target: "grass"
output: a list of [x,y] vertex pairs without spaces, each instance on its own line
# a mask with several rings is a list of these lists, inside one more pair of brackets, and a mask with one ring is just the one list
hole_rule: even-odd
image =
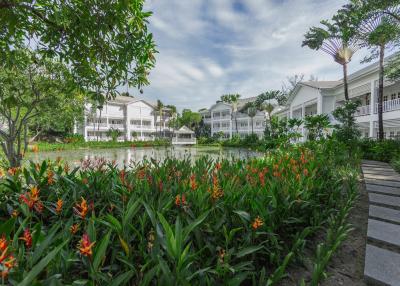
[[165,146],[169,146],[170,142],[166,140],[156,140],[154,141],[124,141],[122,142],[104,141],[73,142],[69,143],[58,143],[38,142],[29,146],[28,152],[53,151],[71,150],[82,149],[101,149],[110,148],[133,147],[148,147]]

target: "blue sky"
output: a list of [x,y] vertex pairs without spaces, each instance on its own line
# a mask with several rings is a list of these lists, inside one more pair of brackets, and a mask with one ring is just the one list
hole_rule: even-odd
[[[158,50],[156,67],[150,73],[150,86],[144,88],[143,97],[150,100],[160,99],[166,104],[175,104],[179,109],[188,108],[195,110],[210,106],[224,93],[238,93],[245,97],[255,96],[270,89],[280,89],[283,81],[289,76],[296,74],[305,74],[307,79],[312,73],[320,80],[336,80],[341,78],[342,68],[333,61],[331,57],[321,51],[315,51],[301,47],[303,36],[310,26],[317,25],[320,20],[330,18],[347,0],[319,0],[147,0],[146,9],[154,12],[150,20],[150,29],[154,36]],[[355,71],[361,67],[360,60],[365,56],[366,50],[356,54],[350,66],[350,72]]]

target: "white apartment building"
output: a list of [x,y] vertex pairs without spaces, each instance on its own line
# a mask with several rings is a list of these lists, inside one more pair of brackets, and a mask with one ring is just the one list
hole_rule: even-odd
[[[232,104],[224,102],[218,102],[210,107],[209,109],[203,109],[199,111],[202,116],[204,123],[210,126],[211,130],[211,137],[218,133],[222,132],[222,138],[225,139],[232,138],[233,135],[237,134],[242,138],[252,133],[252,128],[255,135],[256,133],[261,139],[264,133],[266,121],[266,112],[258,111],[256,115],[252,120],[245,111],[240,111],[246,103],[256,100],[256,97],[239,99],[238,104],[238,112],[234,112]],[[237,130],[236,127],[236,120],[237,122]]]
[[[286,106],[275,113],[275,115],[281,118],[297,118],[304,119],[306,115],[324,114],[328,114],[333,122],[332,111],[345,102],[343,80],[339,81],[316,81],[302,82],[297,85]],[[379,67],[378,63],[374,63],[352,74],[348,77],[349,87],[349,96],[351,100],[359,100],[361,105],[355,115],[359,127],[363,137],[376,138],[378,133],[378,91]],[[393,82],[385,81],[384,85],[383,108],[383,121],[385,138],[399,138],[400,134],[400,82]],[[303,141],[306,136],[306,131],[302,125],[301,130],[303,137]]]
[[120,141],[132,141],[139,140],[143,141],[154,140],[157,134],[161,134],[163,136],[167,136],[171,130],[168,126],[170,118],[170,111],[164,107],[161,119],[155,105],[144,100],[128,96],[118,96],[113,100],[109,101],[101,108],[97,108],[88,103],[85,107],[84,125],[77,129],[76,132],[83,135],[86,141],[106,141],[111,139],[107,135],[108,130],[112,129],[116,129],[120,130],[122,135],[117,139]]

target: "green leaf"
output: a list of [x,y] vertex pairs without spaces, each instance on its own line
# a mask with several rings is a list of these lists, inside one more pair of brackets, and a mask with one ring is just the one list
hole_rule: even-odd
[[2,224],[0,226],[0,234],[6,234],[4,235],[9,236],[11,232],[14,228],[15,223],[16,219],[16,218],[13,217]]
[[111,234],[111,232],[108,232],[105,237],[104,237],[96,248],[95,251],[93,262],[93,266],[96,271],[97,271],[101,263],[103,258],[105,255],[110,238]]
[[131,279],[131,278],[134,274],[133,270],[131,270],[126,272],[125,272],[114,278],[113,279],[110,285],[111,286],[117,286]]
[[46,238],[40,243],[38,247],[36,247],[34,252],[32,256],[32,264],[35,264],[44,252],[44,251],[51,243],[53,238],[58,230],[59,226],[57,223],[52,229],[51,229],[49,234],[47,234]]
[[240,258],[241,257],[245,256],[258,251],[259,250],[263,248],[263,246],[250,246],[252,247],[248,247],[241,250],[236,253],[236,257]]
[[70,240],[67,240],[46,255],[43,259],[39,261],[39,263],[34,266],[31,271],[27,274],[23,280],[18,286],[30,286],[32,281],[40,274],[43,270],[57,255],[60,251],[69,241]]
[[250,214],[244,211],[232,211],[237,214],[243,219],[247,222],[250,222],[251,218]]

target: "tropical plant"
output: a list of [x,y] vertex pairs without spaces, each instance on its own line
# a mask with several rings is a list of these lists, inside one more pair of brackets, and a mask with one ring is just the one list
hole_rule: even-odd
[[305,39],[302,44],[303,47],[307,46],[312,49],[318,50],[320,49],[333,57],[334,61],[341,65],[343,69],[344,91],[345,98],[348,102],[349,98],[348,85],[347,66],[355,52],[359,49],[359,45],[357,41],[355,30],[348,24],[347,19],[340,14],[334,16],[331,22],[326,20],[321,21],[321,24],[325,27],[312,27],[305,35]]
[[236,134],[238,134],[237,114],[238,110],[238,106],[239,100],[241,96],[240,94],[227,94],[221,96],[221,101],[224,102],[231,104],[232,106],[231,120],[234,120],[235,122],[235,126]]
[[379,57],[379,74],[378,97],[378,136],[379,140],[384,140],[383,119],[383,97],[385,65],[384,63],[385,51],[388,48],[399,38],[400,32],[400,23],[393,21],[391,16],[383,13],[376,13],[363,9],[363,5],[362,2],[357,2],[346,6],[337,14],[347,22],[352,24],[355,28],[357,32],[357,37],[362,41],[362,45],[372,50],[372,55],[364,60],[366,61],[370,61],[375,58]]
[[119,137],[123,134],[119,129],[111,128],[106,132],[107,137],[111,138],[112,141],[115,142],[117,141]]
[[321,115],[306,116],[304,120],[304,126],[307,130],[307,139],[312,141],[319,140],[325,138],[324,134],[326,134],[327,130],[330,126],[330,121],[328,115],[324,114],[319,114]]
[[159,137],[161,137],[162,129],[163,118],[164,104],[160,101],[162,100],[157,100],[157,103],[154,109],[155,121],[156,123],[157,121],[157,116],[159,119],[159,127],[160,125],[159,133]]
[[3,259],[0,263],[4,284],[19,285],[54,284],[83,285],[131,285],[133,280],[138,285],[277,285],[285,274],[287,267],[302,256],[305,241],[313,237],[337,210],[337,206],[342,204],[347,188],[357,183],[336,165],[339,149],[332,153],[321,143],[310,150],[302,146],[274,151],[265,159],[211,161],[207,156],[196,160],[167,158],[163,161],[149,160],[130,165],[128,169],[120,169],[115,165],[100,158],[84,160],[78,169],[60,161],[28,164],[26,168],[11,168],[0,172],[0,244]]

